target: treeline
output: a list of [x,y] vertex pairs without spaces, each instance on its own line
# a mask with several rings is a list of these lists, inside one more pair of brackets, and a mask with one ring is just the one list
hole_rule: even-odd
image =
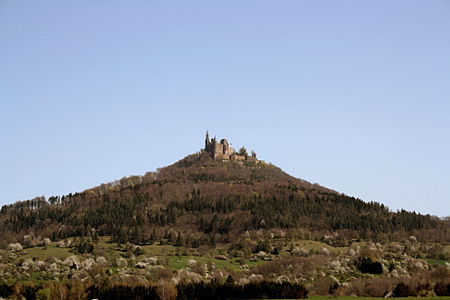
[[178,293],[177,300],[204,300],[215,299],[219,300],[234,299],[300,299],[307,298],[308,292],[306,288],[303,285],[294,283],[286,282],[281,283],[265,281],[263,281],[242,285],[240,285],[230,282],[223,283],[211,282],[190,283],[186,284],[178,284],[177,289]]
[[[232,299],[302,299],[308,297],[308,290],[301,284],[286,282],[280,283],[268,281],[263,281],[239,285],[229,281],[220,283],[216,282],[180,283],[175,287],[171,284],[160,283],[156,284],[138,285],[114,283],[95,284],[70,281],[66,282],[59,282],[54,281],[45,283],[25,282],[13,284],[0,283],[0,298],[24,298],[30,300],[39,299],[43,300],[58,299],[116,299],[139,300],[204,300],[215,299],[219,300]],[[404,282],[398,282],[393,289],[384,291],[384,296],[399,297],[450,296],[450,283],[443,282],[431,283],[426,282],[411,284]],[[339,289],[332,286],[328,289],[329,295],[336,296]]]
[[401,282],[396,285],[396,286],[392,292],[392,297],[416,297],[439,296],[450,296],[450,283],[446,283],[440,282],[436,283],[434,286],[428,282],[424,283],[420,283],[416,285],[409,285],[405,283]]
[[65,298],[74,299],[116,299],[139,300],[164,300],[169,299],[176,300],[245,299],[296,299],[307,298],[308,292],[306,288],[300,284],[286,282],[280,283],[265,281],[250,283],[244,285],[240,285],[230,282],[221,283],[217,282],[182,283],[178,284],[174,290],[164,287],[164,284],[152,285],[136,285],[122,284],[84,285],[81,283],[64,283],[56,282],[37,284],[31,282],[27,283],[7,284],[0,284],[0,297],[6,298],[13,297],[24,298],[28,300],[41,299],[40,300]]

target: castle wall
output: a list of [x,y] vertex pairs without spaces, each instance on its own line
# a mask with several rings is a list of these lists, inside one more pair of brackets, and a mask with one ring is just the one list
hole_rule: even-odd
[[246,157],[241,155],[236,154],[232,154],[230,157],[231,160],[238,161],[242,161],[246,159]]
[[257,158],[252,156],[246,156],[238,155],[230,145],[226,139],[222,139],[219,143],[215,138],[209,140],[208,133],[205,141],[205,151],[209,153],[214,159],[221,159],[237,161],[243,161],[258,162]]
[[252,162],[257,162],[257,161],[256,157],[252,156],[247,156],[246,159],[247,161]]

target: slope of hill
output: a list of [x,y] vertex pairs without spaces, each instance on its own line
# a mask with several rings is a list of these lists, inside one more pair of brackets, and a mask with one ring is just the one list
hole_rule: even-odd
[[[51,299],[196,299],[263,298],[304,298],[308,292],[317,295],[350,295],[382,297],[389,293],[397,295],[447,295],[450,287],[449,260],[450,221],[404,211],[392,212],[380,203],[369,203],[293,177],[273,165],[253,159],[214,159],[209,151],[200,151],[169,166],[141,176],[128,177],[81,192],[60,197],[38,198],[1,207],[0,217],[0,297]],[[409,292],[401,294],[397,290]]]
[[203,150],[166,167],[142,176],[133,176],[81,192],[60,197],[40,198],[4,206],[0,213],[0,231],[4,237],[4,243],[21,240],[23,236],[31,232],[37,236],[42,236],[57,240],[72,236],[99,235],[112,235],[114,241],[145,244],[161,238],[170,243],[184,243],[192,246],[233,241],[240,233],[275,229],[303,237],[319,239],[328,233],[338,232],[342,243],[354,238],[383,239],[396,239],[414,234],[421,239],[439,241],[448,241],[448,224],[437,218],[404,211],[392,212],[382,204],[365,202],[291,176],[275,166],[263,162],[229,161],[215,160]]

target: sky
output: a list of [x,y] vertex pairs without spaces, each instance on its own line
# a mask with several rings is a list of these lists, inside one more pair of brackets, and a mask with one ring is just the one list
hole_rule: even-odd
[[84,0],[74,1],[44,0],[36,1],[0,0],[0,206],[42,195],[47,197],[77,192],[130,175],[140,175],[172,163],[203,148],[205,130],[220,138],[226,137],[236,149],[242,146],[255,150],[259,158],[276,165],[292,175],[368,201],[382,202],[392,210],[402,209],[440,216],[450,216],[450,0],[388,0],[366,1],[355,0],[273,1],[147,1]]

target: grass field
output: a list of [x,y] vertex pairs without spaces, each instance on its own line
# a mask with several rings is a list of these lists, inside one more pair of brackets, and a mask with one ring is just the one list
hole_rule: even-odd
[[[385,298],[373,297],[368,297],[348,296],[340,296],[336,297],[332,296],[309,296],[308,299],[317,300],[361,300],[359,299],[366,300],[385,300]],[[402,297],[396,298],[391,298],[389,299],[402,300],[422,299],[431,300],[450,300],[450,297],[446,296],[441,296],[443,297],[424,297],[426,298],[420,297],[416,297],[400,298]],[[280,299],[268,299],[271,300],[282,300]]]
[[[309,299],[318,300],[356,300],[360,299],[369,300],[379,300],[384,299],[386,298],[370,297],[363,297],[343,296],[339,297],[325,296],[310,296]],[[450,300],[450,297],[446,296],[441,296],[443,297],[428,297],[424,298],[418,297],[398,298],[391,298],[393,299],[398,300],[402,300],[409,299],[407,300],[416,299],[438,300]]]
[[432,259],[428,259],[428,263],[431,265],[438,264],[444,265],[446,262],[450,263],[450,260],[440,260]]
[[73,255],[73,253],[69,252],[69,248],[60,248],[56,247],[56,243],[52,243],[45,248],[43,247],[37,247],[27,248],[25,249],[26,253],[26,254],[19,257],[25,259],[29,258],[33,258],[35,257],[44,260],[48,258],[53,257],[63,260],[71,255]]
[[[217,254],[217,251],[203,255],[189,253],[180,254],[182,251],[171,245],[146,245],[141,248],[146,252],[135,259],[138,260],[137,261],[145,257],[150,257],[154,256],[165,259],[167,262],[167,267],[175,271],[188,266],[188,260],[193,259],[199,263],[204,264],[214,264],[217,269],[229,269],[235,271],[240,270],[241,263],[236,259],[219,260],[213,257]],[[36,258],[40,260],[46,260],[47,258],[54,257],[63,260],[72,255],[76,255],[67,248],[59,248],[56,243],[51,243],[46,247],[38,246],[25,249],[26,254],[19,255],[16,259],[16,263],[22,260],[30,258]],[[96,245],[96,252],[106,257],[108,261],[114,262],[118,258],[123,256],[124,252],[118,251],[115,244],[107,243],[108,239],[103,237]],[[250,267],[264,263],[266,261],[261,261],[253,262],[248,260],[244,263]]]

